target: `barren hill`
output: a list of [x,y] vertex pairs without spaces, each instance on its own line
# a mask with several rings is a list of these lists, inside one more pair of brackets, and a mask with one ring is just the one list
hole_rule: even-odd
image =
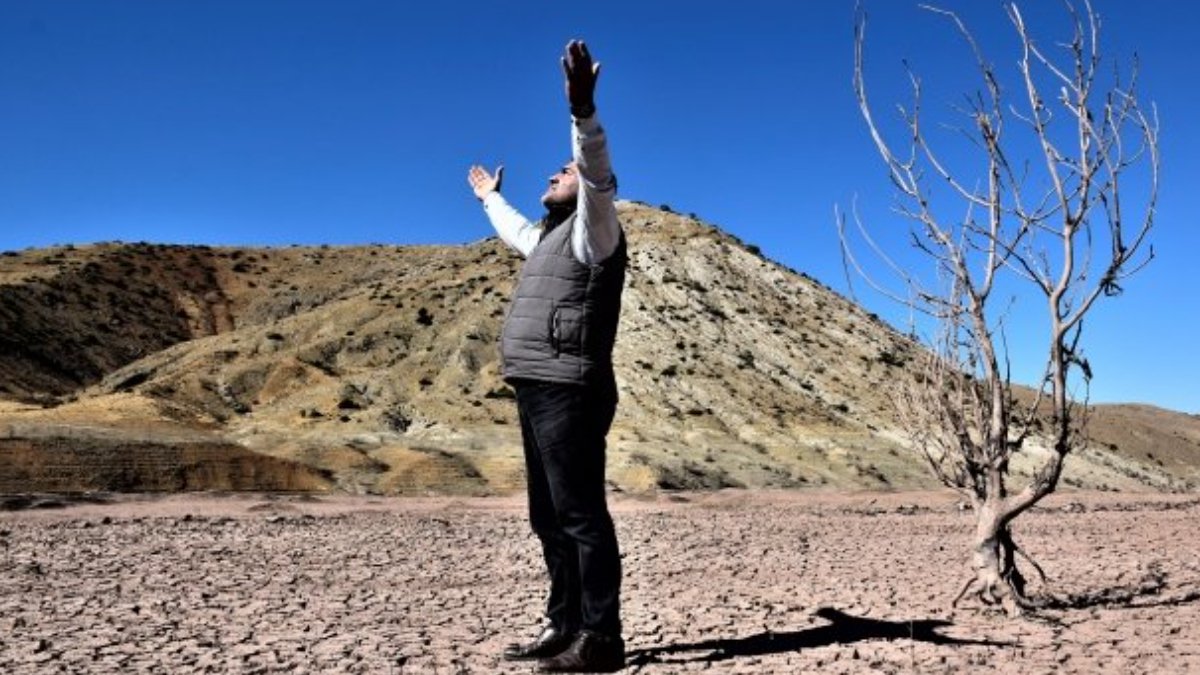
[[[498,492],[521,486],[521,454],[511,390],[499,378],[496,342],[520,260],[490,238],[467,246],[237,248],[112,244],[5,253],[0,262],[0,492],[45,489],[50,467],[73,467],[51,489],[112,489],[92,478],[116,465],[126,467],[122,487],[179,488],[147,477],[163,472],[189,477],[181,487],[220,487],[329,488],[360,492]],[[876,318],[814,280],[763,258],[731,236],[692,218],[625,201],[619,209],[630,240],[631,261],[616,356],[622,401],[611,437],[609,480],[618,488],[758,486],[923,487],[932,484],[922,463],[905,449],[888,404],[889,387],[910,359],[914,345]],[[1179,489],[1200,486],[1200,419],[1141,407],[1099,408],[1096,444],[1068,462],[1067,484],[1126,489]]]

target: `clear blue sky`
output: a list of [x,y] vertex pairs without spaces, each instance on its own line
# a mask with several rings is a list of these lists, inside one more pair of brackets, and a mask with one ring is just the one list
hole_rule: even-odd
[[[857,200],[872,222],[886,227],[892,191],[855,107],[851,88],[853,7],[852,0],[731,2],[710,0],[597,3],[200,0],[3,0],[0,4],[0,250],[105,240],[247,244],[460,243],[491,233],[464,181],[472,162],[507,165],[505,192],[516,205],[533,215],[546,177],[568,154],[568,126],[557,57],[568,38],[585,37],[604,67],[597,94],[624,197],[692,212],[761,247],[767,255],[846,291],[833,219],[833,206]],[[1200,361],[1195,355],[1200,287],[1193,261],[1199,236],[1196,63],[1200,61],[1200,9],[1180,2],[1097,0],[1109,57],[1141,56],[1143,98],[1158,103],[1162,124],[1163,183],[1155,242],[1158,260],[1089,323],[1085,349],[1096,373],[1091,395],[1095,401],[1140,401],[1200,413]],[[945,111],[963,74],[961,44],[945,22],[901,0],[867,0],[872,90],[881,111],[906,97],[896,78],[905,57],[931,86],[928,109]],[[1003,73],[1012,71],[1011,32],[998,3],[953,0],[942,5],[961,11]],[[1029,0],[1027,19],[1049,35],[1066,28],[1059,2]],[[860,302],[898,323],[905,316],[881,298],[860,293]],[[1039,338],[1014,345],[1018,374],[1042,345]]]

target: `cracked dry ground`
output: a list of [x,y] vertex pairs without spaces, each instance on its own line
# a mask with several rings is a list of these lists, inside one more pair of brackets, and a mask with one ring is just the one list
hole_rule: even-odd
[[[641,499],[617,498],[613,503],[625,564],[625,617],[631,672],[832,673],[1051,672],[1200,673],[1200,539],[1194,531],[1200,500],[1184,496],[1059,495],[1018,522],[1017,534],[1052,577],[1054,593],[1069,602],[1034,619],[1012,620],[971,607],[948,608],[966,575],[963,546],[971,521],[946,494],[836,495],[724,492]],[[531,672],[531,665],[503,663],[497,655],[511,638],[527,636],[537,618],[543,590],[538,548],[526,525],[521,499],[387,499],[243,495],[142,498],[0,514],[0,673],[230,672],[460,673]]]

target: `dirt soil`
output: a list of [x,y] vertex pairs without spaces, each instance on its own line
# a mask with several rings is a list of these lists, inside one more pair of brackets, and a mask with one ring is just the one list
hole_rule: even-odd
[[[1195,531],[1200,502],[1196,497],[1062,493],[1019,522],[1016,535],[1050,575],[1057,606],[1031,618],[1012,620],[967,601],[952,611],[950,604],[967,576],[964,546],[972,518],[946,493],[845,494],[723,491],[612,500],[624,556],[624,617],[631,672],[828,673],[1190,673],[1200,672],[1200,540]],[[218,494],[78,499],[44,496],[0,499],[0,673],[218,672],[257,673],[527,673],[534,667],[497,658],[506,642],[532,633],[545,592],[538,547],[526,524],[522,498],[403,498]]]

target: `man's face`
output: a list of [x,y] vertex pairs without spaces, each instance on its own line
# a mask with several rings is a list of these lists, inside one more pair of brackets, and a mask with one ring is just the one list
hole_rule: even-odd
[[575,162],[568,162],[558,172],[549,177],[549,184],[541,199],[542,204],[547,208],[566,207],[572,207],[576,204],[578,196],[578,174]]

